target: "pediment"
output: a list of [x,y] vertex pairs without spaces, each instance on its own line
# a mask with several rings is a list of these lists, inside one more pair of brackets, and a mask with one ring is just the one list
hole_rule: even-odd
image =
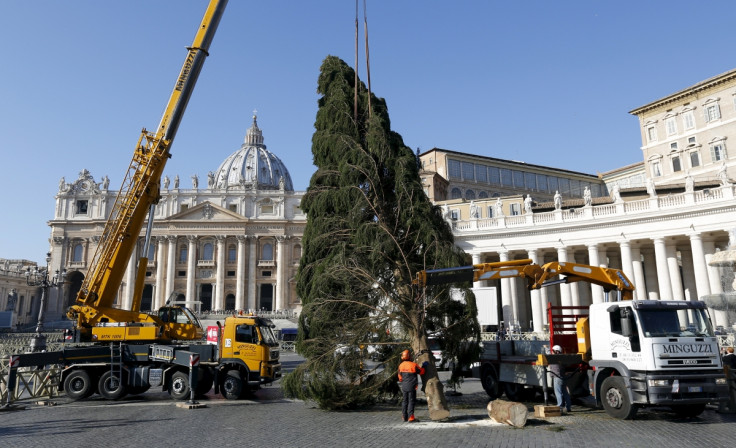
[[236,213],[208,201],[207,201],[171,216],[166,220],[171,221],[247,221],[246,218]]

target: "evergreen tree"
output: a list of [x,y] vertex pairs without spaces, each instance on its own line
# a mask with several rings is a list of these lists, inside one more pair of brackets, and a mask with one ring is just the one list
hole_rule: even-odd
[[[442,387],[428,349],[427,332],[436,331],[441,334],[446,354],[473,356],[473,350],[460,350],[464,347],[476,347],[479,334],[474,296],[466,289],[465,303],[450,299],[448,288],[435,287],[424,294],[411,284],[418,270],[464,265],[466,256],[453,244],[453,236],[438,207],[432,205],[423,191],[419,175],[418,159],[399,134],[391,130],[387,107],[384,99],[371,96],[369,112],[368,92],[361,81],[358,86],[358,118],[354,118],[354,70],[337,57],[329,56],[323,62],[318,83],[319,104],[312,143],[314,163],[317,167],[301,205],[308,218],[303,240],[303,251],[297,278],[297,292],[302,301],[297,349],[307,360],[284,379],[284,389],[289,396],[316,401],[323,409],[352,408],[367,405],[382,397],[396,393],[396,373],[401,349],[411,348],[419,364],[430,361],[424,380],[431,419],[445,419],[449,414]],[[376,343],[385,363],[373,371],[365,371],[364,361],[369,343]]]

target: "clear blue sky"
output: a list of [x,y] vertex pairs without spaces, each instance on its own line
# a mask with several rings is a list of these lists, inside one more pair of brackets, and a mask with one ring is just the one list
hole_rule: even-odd
[[[372,91],[387,100],[393,129],[402,135],[406,144],[423,151],[436,147],[592,173],[608,171],[641,160],[639,123],[627,111],[733,68],[733,3],[729,1],[560,1],[368,0]],[[204,0],[67,0],[0,0],[2,59],[0,66],[0,145],[2,157],[0,239],[0,258],[23,258],[41,262],[45,255],[59,178],[74,181],[86,167],[97,180],[108,174],[113,189],[120,185],[142,127],[155,129],[208,1]],[[174,144],[166,175],[179,174],[185,187],[194,172],[202,179],[241,145],[255,108],[267,147],[286,163],[297,191],[306,189],[313,171],[311,141],[317,105],[316,83],[320,65],[326,55],[336,55],[354,64],[354,0],[230,0]],[[366,79],[361,41],[361,79]]]

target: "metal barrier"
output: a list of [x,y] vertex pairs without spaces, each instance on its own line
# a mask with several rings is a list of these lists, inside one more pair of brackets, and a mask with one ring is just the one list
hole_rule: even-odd
[[[9,356],[15,354],[20,354],[28,352],[31,345],[31,341],[34,337],[36,333],[8,333],[0,335],[0,360],[4,360]],[[64,338],[63,332],[45,332],[47,351],[53,351],[61,349],[68,345]]]
[[30,368],[26,367],[16,369],[13,387],[9,383],[11,373],[8,367],[8,362],[9,358],[4,358],[0,378],[0,408],[11,405],[15,402],[22,400],[39,399],[50,399],[59,395],[59,381],[61,370],[60,366],[52,366],[41,369]]
[[295,342],[293,341],[280,341],[280,350],[284,351],[288,351],[295,352]]

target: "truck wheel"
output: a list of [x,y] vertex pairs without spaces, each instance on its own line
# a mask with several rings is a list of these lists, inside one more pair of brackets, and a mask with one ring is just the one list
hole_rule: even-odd
[[116,375],[113,375],[111,371],[107,369],[100,377],[98,384],[98,393],[104,398],[108,400],[118,400],[127,394],[126,387],[123,383],[121,378]]
[[493,368],[489,366],[484,366],[481,371],[481,382],[484,389],[488,395],[492,400],[498,398],[501,394],[499,384],[495,372]]
[[638,406],[631,403],[624,380],[618,376],[611,376],[604,379],[602,383],[600,392],[604,409],[608,415],[615,418],[627,420],[634,418],[638,410]]
[[231,370],[227,372],[227,373],[222,385],[222,394],[226,399],[231,400],[239,399],[243,390],[243,382],[241,378],[240,372],[236,370]]
[[671,406],[672,411],[679,417],[696,417],[700,415],[705,410],[706,404],[694,404],[692,405],[675,405]]
[[176,400],[182,400],[186,399],[190,397],[190,386],[188,374],[181,372],[175,372],[172,376],[168,391],[171,397]]
[[511,401],[525,401],[532,400],[537,392],[532,388],[527,389],[523,385],[516,383],[511,383],[506,382],[502,383],[503,389],[507,397]]
[[86,370],[75,370],[66,377],[64,384],[64,390],[69,398],[74,401],[86,398],[90,396],[94,393],[95,389],[92,384],[92,381],[89,374]]

